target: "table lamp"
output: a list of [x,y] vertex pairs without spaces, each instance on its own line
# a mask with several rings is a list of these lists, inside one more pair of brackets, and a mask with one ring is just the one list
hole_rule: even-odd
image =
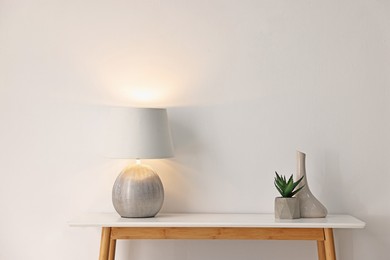
[[141,163],[140,159],[149,159],[168,158],[173,156],[173,148],[166,109],[149,108],[113,107],[109,110],[107,129],[107,139],[106,151],[111,157],[118,158],[136,159],[136,164],[130,165],[121,172],[115,181],[112,192],[112,201],[115,209],[121,217],[130,218],[140,218],[153,217],[158,213],[162,206],[164,198],[164,191],[162,183],[156,172],[149,166]]

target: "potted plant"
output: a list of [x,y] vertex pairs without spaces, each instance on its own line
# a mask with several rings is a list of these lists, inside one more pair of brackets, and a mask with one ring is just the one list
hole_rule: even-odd
[[303,176],[294,183],[292,174],[287,181],[285,176],[280,175],[275,171],[276,176],[274,182],[275,186],[279,193],[280,193],[281,197],[275,197],[275,218],[280,219],[293,219],[300,218],[300,214],[299,199],[293,196],[299,192],[303,187],[296,189],[298,185],[302,180],[305,177]]

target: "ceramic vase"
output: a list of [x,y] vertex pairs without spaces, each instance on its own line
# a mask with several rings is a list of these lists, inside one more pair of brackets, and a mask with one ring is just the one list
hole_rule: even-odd
[[299,187],[305,186],[296,195],[299,200],[300,208],[300,216],[303,218],[323,218],[327,216],[327,210],[323,204],[314,196],[310,190],[307,177],[306,170],[305,162],[306,154],[299,151],[297,151],[297,173],[296,180],[304,176],[303,180],[302,180],[298,186]]
[[300,214],[299,199],[295,197],[288,198],[280,197],[276,197],[275,200],[275,218],[278,219],[295,219],[300,218]]

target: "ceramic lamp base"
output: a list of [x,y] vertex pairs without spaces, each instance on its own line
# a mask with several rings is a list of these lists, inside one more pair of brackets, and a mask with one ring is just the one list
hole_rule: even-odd
[[158,175],[154,172],[152,168],[146,165],[141,164],[137,164],[123,170],[117,178],[114,184],[112,192],[112,201],[115,209],[120,216],[127,218],[139,218],[154,217],[161,209],[164,199],[164,191],[162,183]]

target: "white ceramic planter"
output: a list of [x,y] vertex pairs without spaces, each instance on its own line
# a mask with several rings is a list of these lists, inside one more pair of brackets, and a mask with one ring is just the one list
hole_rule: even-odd
[[288,198],[280,197],[276,197],[275,200],[275,218],[280,219],[295,219],[300,218],[300,214],[299,199],[294,197]]

